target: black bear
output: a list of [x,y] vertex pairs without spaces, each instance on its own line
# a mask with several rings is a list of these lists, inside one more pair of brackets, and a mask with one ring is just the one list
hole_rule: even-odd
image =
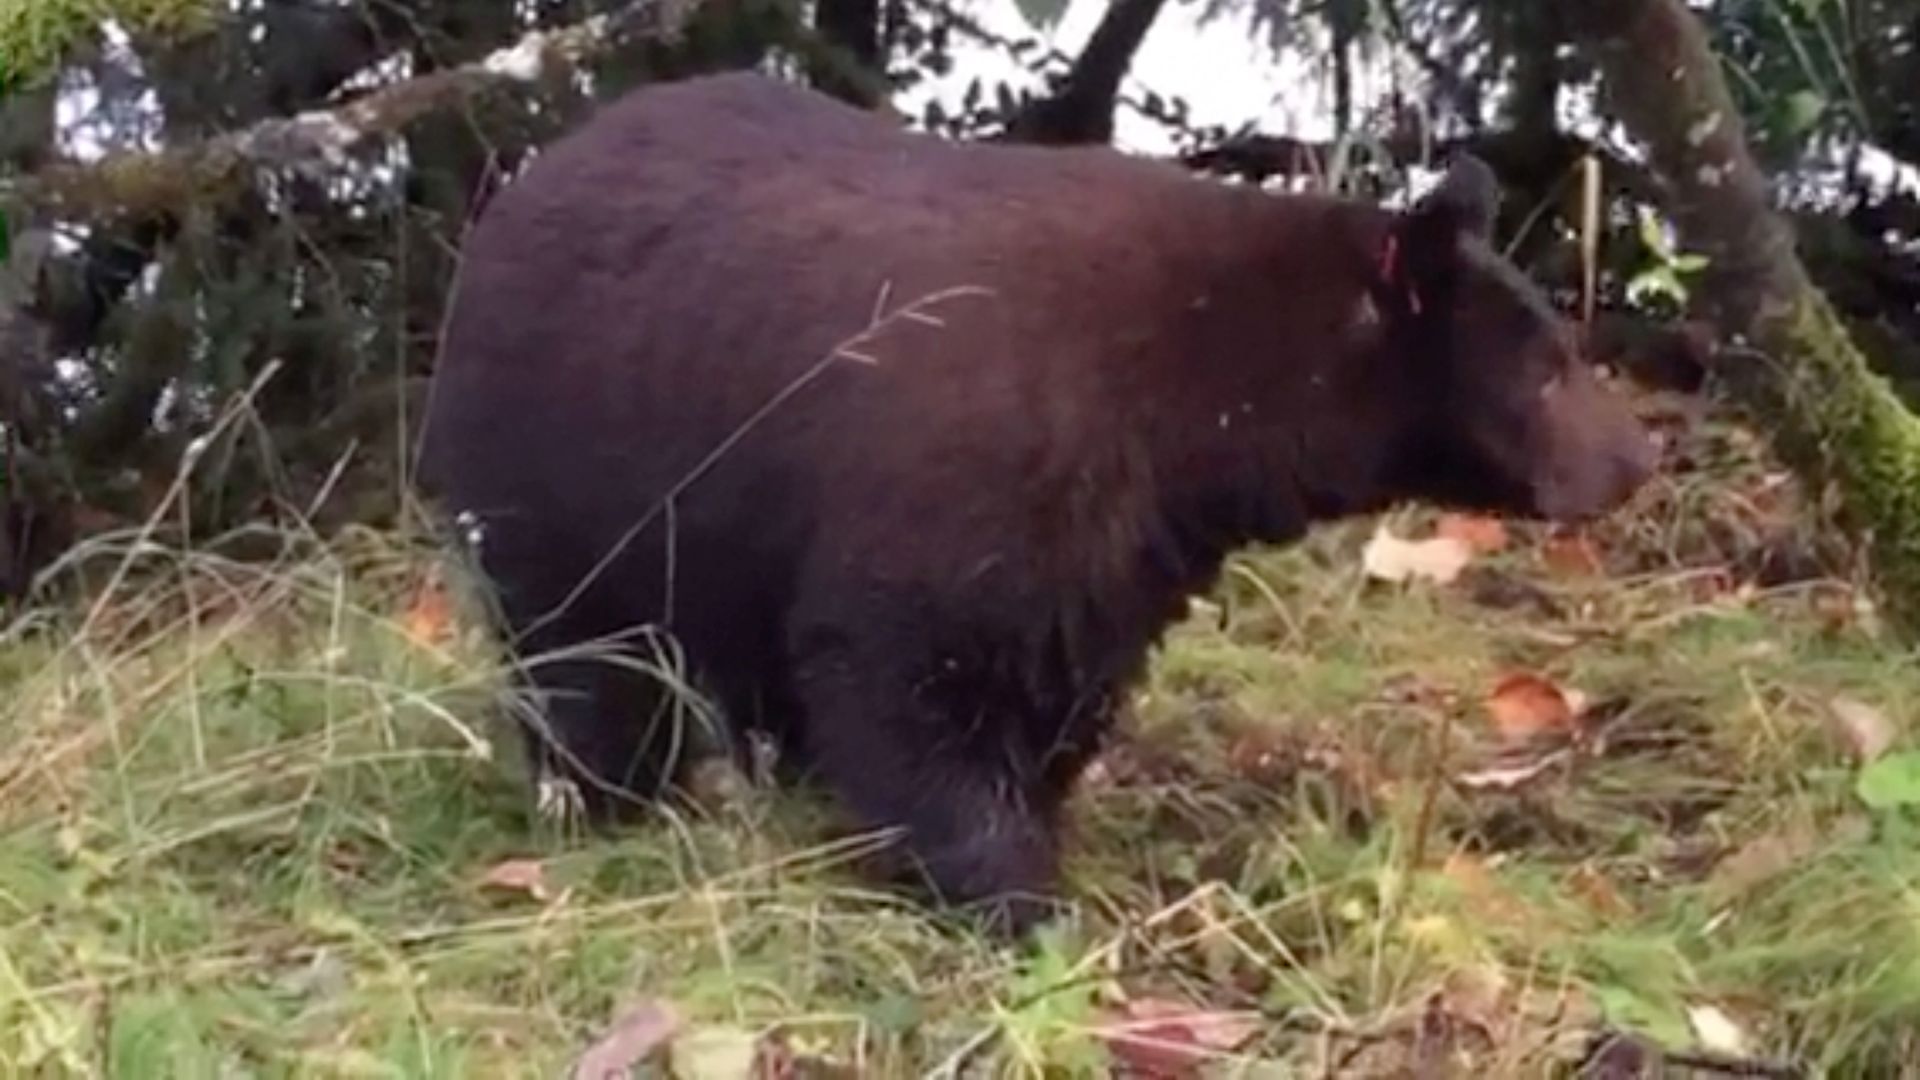
[[[1016,929],[1050,908],[1059,809],[1161,634],[1239,545],[1297,539],[1311,523],[1410,500],[1561,520],[1600,514],[1628,496],[1654,467],[1649,436],[1578,355],[1574,335],[1532,286],[1487,246],[1496,192],[1485,166],[1463,157],[1429,196],[1403,213],[1328,197],[1277,196],[1109,150],[949,143],[757,73],[733,73],[640,88],[553,143],[488,207],[468,241],[423,434],[422,481],[447,512],[465,516],[519,653],[544,654],[650,627],[664,635],[736,731],[757,730],[827,783],[862,823],[903,829],[906,850],[948,901],[983,902]],[[677,774],[671,740],[655,722],[663,690],[641,667],[562,653],[528,675],[545,702],[530,745],[541,774],[573,785],[597,821],[660,791]]]

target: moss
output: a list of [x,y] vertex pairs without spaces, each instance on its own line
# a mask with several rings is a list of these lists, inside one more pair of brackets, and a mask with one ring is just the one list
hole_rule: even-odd
[[16,85],[34,82],[50,74],[72,50],[88,38],[101,23],[112,19],[135,35],[181,36],[206,27],[213,13],[212,0],[0,0],[0,93]]
[[1853,532],[1863,540],[1890,615],[1908,631],[1920,631],[1920,418],[1903,405],[1889,381],[1873,371],[1835,312],[1819,292],[1809,289],[1783,313],[1760,326],[1760,344],[1784,366],[1770,377],[1744,380],[1750,404],[1767,419],[1784,460],[1816,482],[1833,486],[1839,498],[1839,509]]

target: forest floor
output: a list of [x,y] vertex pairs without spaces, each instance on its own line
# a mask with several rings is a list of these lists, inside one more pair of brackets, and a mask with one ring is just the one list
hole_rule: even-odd
[[[1416,578],[1389,584],[1366,571],[1373,519],[1328,529],[1289,551],[1246,553],[1168,640],[1118,742],[1076,796],[1067,867],[1072,915],[1028,948],[1010,948],[866,882],[828,801],[710,774],[697,804],[610,837],[584,837],[536,817],[499,711],[500,669],[488,641],[431,589],[422,551],[378,533],[289,543],[286,558],[264,564],[128,544],[127,573],[88,607],[30,614],[0,642],[0,1074],[141,1076],[490,1076],[626,1075],[725,1080],[754,1076],[1534,1076],[1747,1075],[1920,1076],[1919,664],[1884,630],[1845,566],[1822,555],[1814,511],[1741,429],[1650,400],[1671,421],[1673,466],[1625,514],[1580,536],[1452,520],[1445,535],[1473,541],[1463,571],[1435,544],[1399,551]],[[1381,520],[1403,538],[1435,535],[1435,515],[1408,510]]]

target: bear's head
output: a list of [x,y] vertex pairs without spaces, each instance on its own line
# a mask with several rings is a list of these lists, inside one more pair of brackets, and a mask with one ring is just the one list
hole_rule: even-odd
[[1434,190],[1408,211],[1394,216],[1382,244],[1373,301],[1381,306],[1400,380],[1420,396],[1418,421],[1402,455],[1399,486],[1410,496],[1474,510],[1569,521],[1595,517],[1630,497],[1650,475],[1658,457],[1649,433],[1582,355],[1574,328],[1553,310],[1543,293],[1489,245],[1498,194],[1494,176],[1483,162],[1462,154]]

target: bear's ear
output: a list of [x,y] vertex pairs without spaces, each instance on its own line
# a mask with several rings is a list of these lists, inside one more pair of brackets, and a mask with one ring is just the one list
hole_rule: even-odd
[[1476,156],[1463,152],[1453,157],[1447,171],[1437,186],[1424,197],[1409,214],[1409,226],[1457,235],[1464,234],[1483,240],[1490,238],[1500,199],[1499,183],[1491,168]]
[[1458,257],[1458,244],[1463,237],[1490,240],[1500,195],[1497,177],[1479,158],[1463,153],[1454,157],[1440,183],[1392,225],[1381,258],[1381,282],[1406,310],[1416,313],[1448,290]]

